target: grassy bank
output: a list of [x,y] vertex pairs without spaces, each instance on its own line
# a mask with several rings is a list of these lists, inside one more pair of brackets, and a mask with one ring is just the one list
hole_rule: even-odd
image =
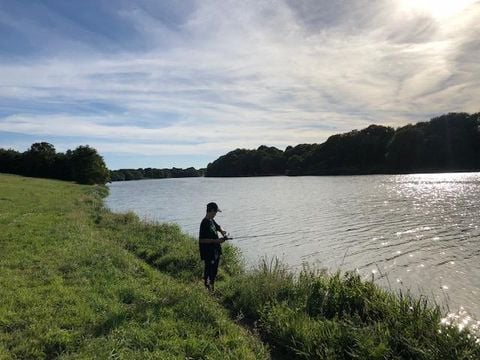
[[[99,214],[105,189],[76,185],[64,182],[0,175],[0,359],[186,359],[244,359],[269,358],[266,349],[259,341],[229,319],[227,312],[197,285],[191,282],[182,282],[156,270],[119,244],[123,241],[123,227],[110,229],[105,221],[99,226]],[[177,228],[159,227],[157,231],[167,235],[170,230],[177,232]],[[119,218],[127,224],[129,215]],[[165,265],[168,270],[174,265],[174,261]]]
[[[330,275],[306,268],[301,274],[295,276],[283,265],[276,261],[264,262],[254,271],[245,271],[234,248],[226,245],[220,274],[221,282],[217,283],[218,299],[230,312],[232,317],[256,330],[272,351],[274,357],[291,359],[480,359],[480,346],[474,337],[466,331],[460,332],[456,326],[440,326],[443,315],[439,307],[432,304],[424,297],[416,298],[406,294],[395,294],[381,289],[373,283],[362,281],[358,275],[351,273]],[[198,283],[202,270],[196,242],[184,234],[174,225],[143,224],[134,214],[113,214],[99,207],[96,218],[100,228],[105,229],[106,235],[159,270],[183,281]]]
[[[200,279],[202,271],[196,242],[174,225],[142,223],[135,214],[114,214],[103,208],[104,189],[59,182],[0,175],[0,244],[1,248],[0,307],[0,358],[133,358],[256,359],[269,358],[268,347],[275,357],[291,359],[480,359],[480,347],[468,332],[440,325],[441,311],[422,298],[418,299],[389,293],[368,282],[363,282],[354,274],[328,275],[307,269],[295,277],[280,263],[273,261],[246,273],[234,247],[226,246],[220,270],[217,295],[213,298],[204,292]],[[266,346],[240,327],[237,322],[247,325],[260,335]]]

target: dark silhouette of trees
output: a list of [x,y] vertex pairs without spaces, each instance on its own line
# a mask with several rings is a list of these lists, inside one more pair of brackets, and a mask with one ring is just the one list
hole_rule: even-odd
[[57,153],[54,162],[52,175],[51,177],[62,180],[73,180],[71,160],[71,150],[69,150],[65,153]]
[[79,146],[69,154],[69,156],[71,167],[71,172],[73,180],[82,184],[94,184],[105,183],[109,178],[109,172],[102,158],[95,149],[90,147],[88,146]]
[[109,172],[102,158],[95,149],[88,146],[80,146],[73,150],[69,150],[65,153],[57,153],[53,145],[46,142],[33,143],[30,148],[23,153],[10,149],[0,149],[0,172],[16,174],[33,177],[53,178],[62,180],[75,181],[82,184],[103,184],[109,181]]
[[207,166],[205,176],[264,176],[285,174],[286,159],[284,155],[284,152],[274,147],[261,146],[256,150],[237,149],[226,154]]
[[153,179],[175,178],[192,177],[196,177],[203,176],[203,170],[197,170],[192,167],[186,169],[176,168],[175,167],[170,169],[160,169],[150,168],[142,169],[143,168],[136,169],[124,169],[114,170],[110,172],[111,181],[126,181],[130,180]]
[[50,175],[52,174],[56,153],[54,146],[46,142],[39,143],[35,143],[31,145],[30,149],[26,151],[23,155],[22,167],[21,171],[25,176],[42,177],[51,177]]
[[397,129],[376,125],[372,125],[364,129],[331,136],[323,144],[301,144],[294,147],[288,146],[285,151],[261,145],[257,150],[237,149],[222,156],[207,166],[205,176],[248,176],[271,175],[334,175],[452,171],[465,171],[480,170],[480,113],[473,114],[461,113],[450,113],[432,119],[428,122],[412,124]]
[[420,140],[424,134],[418,126],[410,125],[405,126],[405,127],[398,129],[388,146],[386,156],[388,163],[390,169],[396,169],[401,172],[407,172],[417,168],[421,152],[419,146]]
[[415,125],[410,125],[397,129],[387,148],[386,158],[388,167],[391,171],[409,172],[428,171],[445,171],[476,170],[480,168],[480,134],[479,130],[480,122],[480,114],[451,113],[432,119],[428,122],[422,122]]
[[348,133],[331,136],[326,142],[314,148],[309,155],[307,159],[307,168],[304,168],[304,174],[313,175],[344,174],[365,174],[381,172],[385,170],[385,152],[387,145],[394,133],[394,128],[372,125],[360,131],[354,130]]
[[260,159],[259,162],[259,166],[263,175],[276,175],[285,173],[286,160],[283,151],[280,150],[274,147],[260,146],[257,150],[257,155]]
[[306,175],[306,169],[310,167],[315,161],[313,158],[313,152],[322,145],[316,144],[300,144],[294,147],[288,146],[285,151],[286,165],[286,175]]
[[17,151],[10,149],[7,150],[0,148],[0,172],[16,174],[20,173],[21,160],[22,154]]

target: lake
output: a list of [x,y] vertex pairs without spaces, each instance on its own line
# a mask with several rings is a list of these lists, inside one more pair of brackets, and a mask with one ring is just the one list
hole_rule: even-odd
[[334,272],[338,269],[358,271],[365,279],[374,278],[379,285],[392,289],[406,289],[429,296],[442,305],[449,304],[452,316],[460,314],[465,324],[475,321],[468,317],[480,318],[480,173],[445,173],[438,174],[301,177],[203,178],[162,179],[111,183],[106,205],[115,212],[133,211],[146,220],[177,223],[186,232],[198,238],[198,228],[208,202],[215,201],[223,211],[215,218],[233,237],[232,243],[240,248],[248,264],[253,266],[264,256],[280,258],[294,270],[300,269],[305,262]]

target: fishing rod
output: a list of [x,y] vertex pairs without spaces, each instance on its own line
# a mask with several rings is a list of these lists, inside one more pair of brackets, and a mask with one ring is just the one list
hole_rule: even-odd
[[269,237],[285,235],[300,234],[312,233],[316,231],[314,230],[307,230],[303,231],[299,231],[285,232],[273,233],[263,234],[244,236],[239,236],[231,237],[228,233],[225,239],[226,240],[242,240],[252,238],[265,237]]

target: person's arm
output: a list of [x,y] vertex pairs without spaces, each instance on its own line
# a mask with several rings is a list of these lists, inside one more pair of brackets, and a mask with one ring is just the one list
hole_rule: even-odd
[[227,233],[226,231],[222,229],[220,225],[214,220],[214,223],[217,231],[221,233],[223,237],[225,237]]

